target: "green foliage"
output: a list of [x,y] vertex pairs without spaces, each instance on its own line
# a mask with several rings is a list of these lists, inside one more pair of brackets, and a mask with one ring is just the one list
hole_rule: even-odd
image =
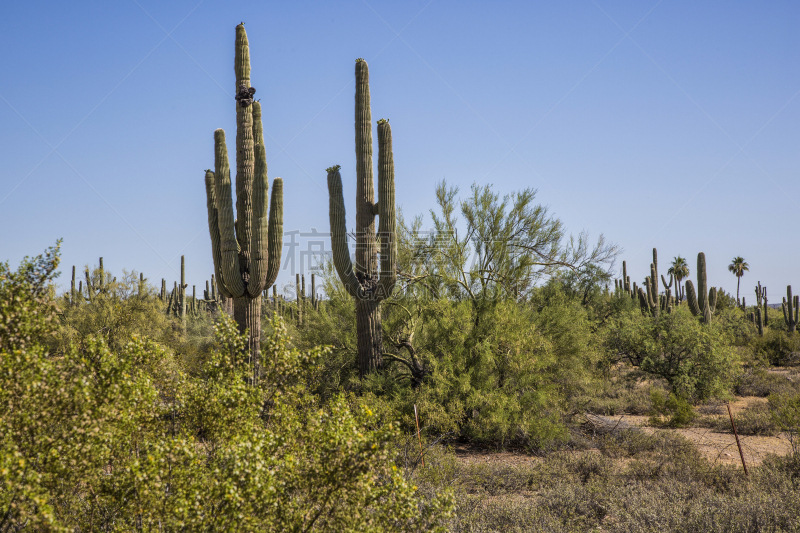
[[[776,366],[790,365],[800,363],[800,335],[790,333],[784,329],[774,325],[765,330],[763,337],[754,337],[749,344],[755,356],[767,363]],[[778,324],[783,327],[783,321],[771,321],[771,324]]]
[[449,496],[436,492],[419,499],[416,487],[391,463],[399,428],[392,423],[378,424],[378,415],[355,399],[339,396],[323,403],[307,394],[304,377],[328,352],[323,348],[305,351],[292,348],[279,318],[271,322],[264,344],[264,373],[255,383],[247,343],[229,317],[222,315],[215,329],[215,348],[201,358],[198,372],[183,372],[170,349],[132,333],[129,340],[113,351],[103,337],[86,335],[54,357],[39,340],[53,332],[55,305],[44,293],[58,262],[56,249],[48,255],[24,262],[16,273],[0,265],[0,307],[12,328],[2,329],[0,350],[0,526],[9,530],[104,531],[157,530],[161,531],[242,530],[311,531],[441,531],[449,509]]
[[717,292],[716,307],[714,313],[715,315],[722,311],[729,310],[737,309],[736,297],[720,288],[717,288]]
[[703,326],[683,307],[678,307],[673,313],[662,315],[658,318],[647,317],[635,312],[623,314],[611,320],[605,339],[607,354],[611,361],[625,360],[647,372],[667,380],[673,392],[682,398],[694,401],[728,394],[738,369],[738,355],[730,344],[730,335],[715,321]]
[[774,423],[783,431],[787,432],[790,438],[794,454],[796,455],[800,454],[800,421],[800,394],[777,394],[769,396],[769,404],[772,414]]
[[[691,404],[685,399],[673,393],[665,395],[660,391],[654,389],[651,393],[652,414],[650,420],[652,425],[666,425],[670,427],[685,427],[691,424],[695,420],[697,416]],[[668,417],[667,421],[663,421],[663,417]]]

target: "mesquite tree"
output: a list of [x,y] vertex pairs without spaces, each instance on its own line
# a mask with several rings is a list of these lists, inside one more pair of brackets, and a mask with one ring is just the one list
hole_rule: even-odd
[[[381,367],[383,350],[380,302],[391,295],[396,281],[396,232],[394,186],[394,172],[391,129],[388,120],[378,120],[379,159],[378,164],[378,203],[374,201],[371,115],[368,66],[365,60],[359,58],[356,62],[355,133],[357,163],[355,268],[351,261],[347,240],[342,181],[338,165],[328,168],[329,210],[334,265],[349,294],[356,299],[358,370],[361,376]],[[379,216],[379,228],[376,236],[375,215]],[[380,270],[378,260],[378,248],[380,244]]]
[[209,226],[217,287],[224,297],[233,298],[233,316],[241,332],[249,331],[249,348],[255,373],[258,369],[262,292],[275,282],[279,270],[282,245],[283,186],[281,178],[274,178],[271,205],[268,201],[269,184],[262,126],[260,102],[253,101],[254,88],[250,84],[250,64],[248,40],[243,24],[236,26],[235,54],[237,134],[236,139],[236,219],[233,210],[230,170],[224,131],[220,129],[215,130],[215,171],[207,170],[205,178]]

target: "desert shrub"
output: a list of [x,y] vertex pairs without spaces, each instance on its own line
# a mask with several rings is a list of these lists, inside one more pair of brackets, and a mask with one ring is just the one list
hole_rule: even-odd
[[[59,315],[60,327],[54,330],[48,340],[48,348],[53,353],[63,353],[72,345],[79,345],[91,338],[101,337],[110,349],[117,350],[132,340],[133,336],[145,337],[166,346],[177,346],[181,341],[182,329],[178,320],[168,317],[164,311],[164,303],[156,296],[152,287],[140,296],[137,291],[139,277],[125,271],[119,282],[106,271],[106,279],[103,291],[93,296],[90,304],[81,296],[72,304],[66,295],[59,300],[60,311]],[[99,270],[94,270],[93,276],[99,281]]]
[[[743,435],[773,436],[777,436],[781,430],[775,421],[772,410],[768,404],[759,402],[748,406],[733,417],[736,428],[738,434]],[[716,416],[707,416],[702,418],[699,422],[700,426],[708,427],[716,431],[723,433],[732,433],[732,429],[730,421],[730,417],[724,408],[720,414]]]
[[735,389],[736,394],[742,396],[751,396],[766,397],[772,394],[777,394],[800,393],[800,378],[793,381],[786,376],[775,372],[768,372],[766,369],[759,367],[749,369],[741,374],[736,380]]
[[788,435],[795,455],[800,457],[800,441],[798,438],[800,435],[800,394],[776,394],[769,397],[769,403],[772,413],[774,423],[783,431]]
[[113,351],[102,337],[86,337],[52,357],[40,340],[52,334],[57,310],[46,289],[57,264],[57,250],[48,255],[24,262],[16,273],[0,264],[0,306],[6,326],[0,328],[0,518],[6,530],[130,531],[135,530],[190,531],[212,530],[397,531],[441,530],[442,520],[448,516],[449,498],[440,491],[427,491],[425,501],[393,462],[397,425],[379,424],[376,414],[356,399],[339,396],[322,403],[305,393],[304,375],[327,353],[323,348],[303,352],[292,347],[280,320],[273,321],[263,340],[264,379],[253,384],[243,348],[246,342],[228,316],[219,317],[215,343],[195,376],[178,369],[156,388],[152,368],[173,367],[174,356],[168,348],[135,335],[118,349]]
[[763,337],[755,336],[749,344],[755,356],[761,358],[767,363],[774,366],[797,365],[800,361],[800,335],[796,332],[792,334],[785,330],[783,323],[783,318],[779,310],[772,310],[771,324],[778,321],[781,325],[772,325],[765,330]]
[[627,361],[644,371],[667,381],[672,391],[678,396],[694,401],[728,394],[738,371],[737,353],[730,344],[730,338],[718,323],[702,324],[684,306],[680,306],[671,313],[662,313],[658,319],[634,311],[619,316],[612,320],[606,332],[604,342],[609,359]]
[[692,405],[684,397],[671,393],[664,395],[661,391],[655,390],[651,393],[652,414],[649,422],[654,425],[666,425],[672,427],[685,427],[690,425],[694,421],[697,416]]

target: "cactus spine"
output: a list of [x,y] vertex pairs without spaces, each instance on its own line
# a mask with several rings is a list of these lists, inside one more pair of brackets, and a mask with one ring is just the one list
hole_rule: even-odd
[[787,297],[783,299],[782,308],[785,322],[790,333],[795,332],[800,312],[800,297],[796,295],[792,296],[792,289],[790,284],[787,288]]
[[[326,169],[330,202],[329,209],[334,266],[347,290],[356,300],[358,359],[359,371],[362,376],[381,367],[383,350],[380,303],[392,293],[396,280],[396,252],[394,184],[394,172],[391,129],[388,120],[380,120],[377,125],[379,150],[378,171],[378,202],[374,201],[371,115],[368,64],[362,59],[357,59],[355,67],[356,83],[355,106],[355,138],[357,162],[356,211],[356,239],[355,266],[351,262],[347,241],[342,183],[339,165]],[[380,271],[378,265],[378,240],[375,229],[375,215],[379,217],[378,236],[380,240]]]
[[237,131],[236,140],[236,219],[234,215],[229,164],[224,130],[215,130],[215,169],[206,171],[205,181],[207,197],[208,218],[217,285],[221,296],[233,299],[233,315],[241,332],[249,331],[248,343],[256,376],[258,369],[262,292],[275,282],[278,274],[282,244],[282,216],[283,188],[281,178],[274,179],[271,202],[268,213],[268,192],[269,184],[263,134],[260,103],[252,101],[255,89],[251,88],[249,46],[244,24],[236,26],[235,48],[236,106]]
[[714,287],[708,290],[707,283],[707,277],[705,256],[703,252],[698,254],[697,263],[698,288],[697,293],[691,280],[686,280],[686,296],[689,307],[693,315],[700,316],[703,323],[709,323],[714,312],[716,303],[717,291]]

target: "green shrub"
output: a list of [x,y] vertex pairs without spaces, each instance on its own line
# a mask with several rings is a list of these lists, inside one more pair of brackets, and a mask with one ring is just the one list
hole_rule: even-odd
[[[765,330],[763,337],[756,336],[751,340],[750,345],[755,356],[764,360],[774,366],[797,365],[800,361],[800,335],[796,332],[792,334],[785,330],[783,318],[779,310],[772,309],[771,314],[771,326]],[[773,325],[779,321],[781,325]]]
[[749,396],[766,397],[772,394],[777,394],[800,393],[800,380],[792,381],[784,375],[773,372],[769,372],[763,368],[752,368],[740,375],[736,381],[735,390],[736,394],[740,396]]
[[[653,413],[650,420],[651,424],[656,425],[666,425],[672,427],[684,427],[688,426],[695,420],[697,416],[692,405],[684,398],[673,393],[665,396],[661,391],[655,390],[651,392],[651,401],[653,408]],[[666,422],[662,419],[667,416]]]
[[[58,262],[57,249],[47,255],[24,261],[16,273],[0,263],[0,368],[0,512],[3,528],[16,532],[25,527],[35,531],[220,531],[234,529],[252,531],[442,531],[451,503],[446,491],[427,491],[423,500],[416,488],[393,463],[398,427],[392,423],[380,424],[376,413],[356,399],[338,396],[322,403],[306,393],[305,375],[327,354],[323,348],[303,352],[292,347],[280,320],[276,319],[263,337],[264,375],[255,384],[244,351],[245,341],[230,318],[223,314],[215,327],[216,345],[206,356],[201,354],[197,374],[185,374],[168,348],[130,332],[130,340],[113,351],[103,337],[83,336],[80,343],[69,343],[57,356],[50,356],[40,340],[54,334],[56,307],[47,289]],[[153,379],[166,369],[170,369],[169,379]]]
[[658,319],[634,311],[616,317],[610,322],[604,341],[609,360],[624,360],[655,376],[665,379],[674,393],[678,396],[695,401],[728,394],[738,371],[738,355],[731,345],[731,338],[716,321],[703,325],[684,306],[680,306],[671,313],[662,313]]

